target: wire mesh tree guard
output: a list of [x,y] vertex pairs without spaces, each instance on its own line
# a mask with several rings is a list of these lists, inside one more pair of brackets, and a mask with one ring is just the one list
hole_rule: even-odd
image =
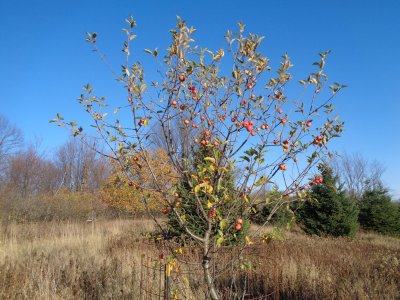
[[[159,257],[151,256],[147,253],[141,255],[140,270],[140,300],[161,299],[189,299],[203,299],[207,293],[206,289],[203,283],[203,271],[200,258],[201,252],[196,247],[190,246],[182,246],[164,241],[157,243],[146,241],[159,252]],[[235,246],[226,246],[219,249],[212,265],[214,275],[218,282],[222,295],[222,299],[244,299],[248,300],[265,299],[279,299],[279,274],[277,273],[278,267],[273,267],[273,284],[274,288],[262,295],[254,295],[250,292],[246,292],[247,287],[251,285],[254,277],[253,272],[257,267],[259,260],[271,260],[272,265],[277,263],[268,255],[266,244],[254,244],[243,249]],[[164,253],[167,253],[173,249],[175,255],[167,257]]]

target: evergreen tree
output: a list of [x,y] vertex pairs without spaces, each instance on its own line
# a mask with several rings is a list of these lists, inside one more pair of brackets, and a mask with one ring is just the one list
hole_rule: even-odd
[[359,221],[361,226],[365,229],[387,234],[400,234],[400,217],[399,208],[391,199],[390,195],[388,195],[388,191],[381,186],[381,187],[374,189],[365,192],[360,203],[360,208]]
[[[185,217],[185,221],[189,229],[194,233],[202,237],[207,229],[207,222],[204,218],[192,189],[189,184],[187,178],[183,177],[177,185],[176,191],[179,196],[176,206]],[[250,223],[243,215],[243,225],[240,231],[234,230],[236,215],[240,217],[243,212],[238,206],[236,210],[240,215],[235,214],[226,226],[231,227],[231,234],[225,236],[224,244],[233,244],[243,240],[249,231]],[[218,196],[219,199],[228,198],[233,198],[235,192],[234,178],[232,171],[228,171],[223,177],[220,184],[220,190]],[[175,214],[169,213],[167,225],[169,237],[176,238],[179,242],[184,243],[183,237],[186,236],[184,229],[179,223]],[[201,147],[194,150],[194,163],[192,167],[196,170],[195,173],[199,172],[205,158],[219,156],[213,153],[214,149],[206,147]],[[217,210],[227,210],[229,202],[223,201],[216,207],[202,207],[209,215],[214,214],[215,223],[214,230],[218,230],[219,220]],[[200,201],[203,203],[206,201]]]
[[333,175],[333,171],[327,164],[320,164],[318,168],[321,173],[322,179],[322,184],[320,179],[316,180],[309,195],[309,198],[298,211],[300,221],[304,226],[306,233],[311,234],[315,234],[321,236],[329,235],[334,236],[347,236],[354,237],[358,228],[357,217],[358,219],[358,209],[356,203],[350,198],[349,198],[341,188],[337,186],[338,178]]

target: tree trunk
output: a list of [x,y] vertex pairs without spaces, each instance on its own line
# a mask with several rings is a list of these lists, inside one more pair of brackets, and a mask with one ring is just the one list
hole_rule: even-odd
[[219,297],[217,293],[214,285],[214,281],[211,274],[210,269],[210,259],[208,256],[204,256],[203,259],[203,263],[204,277],[207,284],[208,291],[209,295],[212,300],[219,300]]
[[210,259],[209,254],[210,247],[209,245],[210,241],[211,223],[211,222],[208,223],[209,227],[205,234],[204,240],[203,251],[203,263],[202,263],[204,274],[204,278],[206,282],[208,290],[209,297],[213,300],[219,300],[219,297],[214,284],[214,279],[211,273]]

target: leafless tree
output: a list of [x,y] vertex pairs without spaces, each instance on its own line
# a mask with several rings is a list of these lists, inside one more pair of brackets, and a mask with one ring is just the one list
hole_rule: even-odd
[[25,150],[17,153],[9,157],[8,162],[8,167],[6,171],[6,180],[7,186],[18,194],[24,197],[50,192],[54,190],[58,184],[58,172],[51,160],[45,159],[43,154],[40,154],[36,147],[30,146]]
[[95,150],[98,146],[94,140],[90,142],[86,143],[74,138],[71,138],[57,150],[55,157],[55,162],[60,171],[61,179],[60,186],[68,189],[71,191],[94,190],[98,188],[110,174],[110,166],[104,157],[97,154]]
[[364,192],[368,189],[373,189],[382,186],[382,176],[386,168],[378,161],[369,161],[359,153],[350,154],[346,153],[338,157],[333,163],[334,170],[339,177],[341,182],[350,195],[355,198],[360,199]]
[[7,166],[7,157],[12,154],[21,147],[23,141],[23,137],[21,131],[4,116],[0,114],[0,175],[4,175],[4,172]]

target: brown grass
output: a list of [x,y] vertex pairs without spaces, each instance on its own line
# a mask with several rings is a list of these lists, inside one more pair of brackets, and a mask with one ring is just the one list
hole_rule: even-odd
[[[77,223],[60,223],[14,224],[2,225],[0,232],[0,299],[139,299],[142,269],[141,265],[142,253],[157,259],[160,251],[146,242],[139,233],[154,230],[151,222],[147,220],[115,220],[113,221],[98,221],[94,228],[91,224]],[[300,233],[287,233],[285,240],[274,240],[268,244],[252,247],[243,262],[251,262],[253,269],[225,273],[217,279],[220,286],[237,286],[236,291],[242,291],[245,286],[247,298],[270,299],[400,299],[400,240],[369,233],[361,233],[356,240],[307,237]],[[189,281],[192,287],[191,295],[192,299],[201,299],[201,293],[193,290],[201,288],[196,282],[199,275],[188,274]],[[228,262],[231,254],[226,251],[218,257],[218,262]],[[234,298],[233,293],[226,291],[224,298]],[[192,275],[196,280],[189,280]],[[148,285],[156,285],[147,281]]]

